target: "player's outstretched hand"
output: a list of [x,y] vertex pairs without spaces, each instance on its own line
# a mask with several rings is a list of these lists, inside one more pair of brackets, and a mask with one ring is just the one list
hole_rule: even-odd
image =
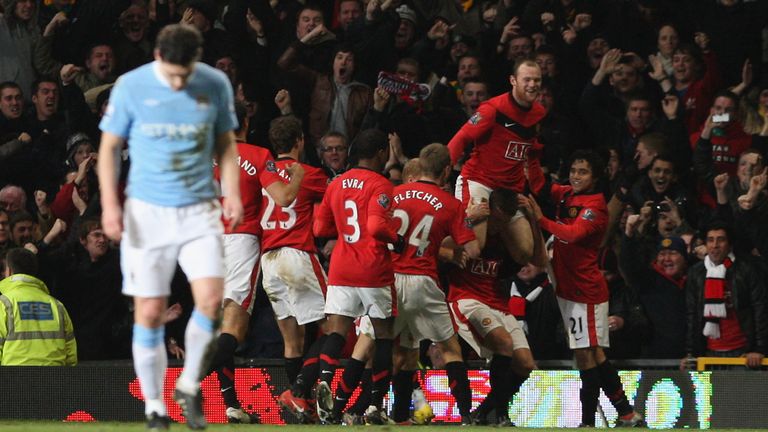
[[223,200],[223,216],[227,221],[228,227],[231,231],[242,222],[244,211],[240,197],[232,197],[226,196]]
[[119,205],[104,205],[102,212],[102,227],[105,234],[109,239],[120,242],[123,229],[123,221],[122,210]]

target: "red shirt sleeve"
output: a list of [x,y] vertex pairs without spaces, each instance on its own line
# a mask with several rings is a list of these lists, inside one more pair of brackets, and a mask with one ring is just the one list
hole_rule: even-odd
[[496,108],[488,102],[480,105],[477,111],[459,131],[455,135],[448,144],[448,147],[451,157],[452,164],[456,164],[463,154],[466,147],[469,143],[478,139],[491,130],[495,123]]
[[265,157],[260,161],[262,165],[258,167],[259,173],[259,180],[263,188],[267,189],[266,188],[277,181],[281,181],[281,179],[277,172],[275,162],[271,157]]
[[606,224],[602,222],[606,215],[595,212],[588,208],[583,208],[571,224],[561,224],[544,217],[539,221],[542,228],[556,236],[558,238],[569,243],[577,243],[581,240],[595,233],[604,230]]
[[50,206],[50,210],[55,217],[63,220],[68,223],[71,222],[72,216],[76,209],[72,200],[72,195],[75,188],[74,182],[70,182],[62,186]]
[[[304,184],[302,185],[309,193],[310,201],[317,202],[322,200],[328,187],[328,178],[323,171],[319,169],[315,169],[309,179],[305,177],[303,180]],[[308,165],[304,167],[307,169]]]
[[474,231],[467,226],[465,215],[463,209],[460,205],[456,208],[450,230],[451,236],[457,244],[462,245],[476,239]]
[[329,201],[329,194],[326,194],[321,203],[316,209],[315,218],[313,226],[313,233],[315,237],[322,238],[333,237],[337,236],[334,220]]
[[393,189],[392,185],[387,181],[382,181],[373,192],[367,206],[368,211],[366,227],[371,236],[380,241],[390,243],[397,241],[397,223],[391,216],[392,208],[391,210]]

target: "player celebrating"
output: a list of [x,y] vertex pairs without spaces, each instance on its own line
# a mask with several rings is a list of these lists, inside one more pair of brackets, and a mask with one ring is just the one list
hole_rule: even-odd
[[[392,318],[396,313],[394,279],[388,243],[400,243],[391,219],[392,185],[381,173],[388,158],[389,145],[386,134],[374,128],[360,133],[353,144],[358,160],[357,166],[338,177],[330,184],[317,214],[314,227],[315,235],[321,237],[338,236],[338,242],[332,253],[325,309],[329,334],[321,350],[320,359],[320,381],[317,388],[317,409],[320,420],[326,423],[338,421],[332,417],[333,401],[330,386],[346,336],[355,317],[366,315],[370,317],[376,336],[373,366],[374,388],[379,380],[389,381],[392,361]],[[380,410],[384,394],[374,395],[371,403]]]
[[[301,164],[306,172],[297,197],[288,207],[278,209],[269,195],[264,193],[263,214],[261,218],[264,254],[262,261],[263,285],[272,305],[284,342],[284,350],[289,381],[294,382],[302,364],[304,341],[304,324],[324,320],[324,295],[326,288],[326,275],[317,258],[312,229],[312,217],[315,203],[322,201],[329,180],[322,169]],[[305,147],[301,121],[294,116],[283,116],[272,121],[269,134],[271,144],[278,154],[277,167],[284,183],[292,180],[284,167],[296,164]]]
[[[394,256],[395,283],[398,297],[398,315],[395,320],[395,335],[400,335],[400,349],[396,349],[396,364],[409,357],[408,353],[417,351],[421,339],[429,339],[439,344],[444,353],[449,384],[463,420],[470,423],[471,395],[467,372],[443,290],[439,287],[437,271],[437,254],[444,239],[450,235],[456,244],[462,245],[471,259],[477,258],[480,252],[474,233],[467,225],[463,208],[460,201],[441,189],[451,174],[450,154],[446,146],[435,142],[422,149],[419,156],[419,163],[422,172],[418,181],[401,185],[394,189],[394,217],[400,220],[399,234],[407,240],[402,253]],[[400,369],[393,377],[395,396],[393,420],[399,423],[407,420],[410,399],[415,370]]]
[[[163,313],[166,309],[171,280],[178,262],[189,279],[195,303],[185,334],[186,355],[183,372],[176,383],[174,395],[191,429],[204,429],[207,424],[203,414],[199,383],[207,368],[203,356],[215,337],[223,289],[222,234],[221,213],[216,194],[210,162],[215,154],[220,161],[222,184],[226,193],[222,207],[231,227],[237,226],[243,214],[238,181],[237,152],[232,131],[237,125],[233,107],[233,93],[227,77],[220,71],[199,62],[202,51],[203,36],[194,28],[183,24],[164,27],[158,35],[154,52],[155,61],[123,75],[114,87],[106,113],[101,122],[102,135],[98,166],[102,208],[102,226],[108,238],[121,241],[121,264],[124,277],[123,293],[134,297],[133,355],[135,368],[145,401],[148,429],[168,429],[169,421],[162,391],[167,363],[164,341]],[[120,153],[127,138],[131,160],[124,214],[119,199],[117,185]]]
[[[448,144],[453,165],[458,163],[468,145],[475,143],[469,158],[463,166],[456,183],[456,197],[461,200],[466,208],[470,202],[487,201],[491,191],[501,187],[520,193],[524,192],[526,179],[525,172],[526,166],[540,163],[537,158],[529,158],[530,150],[538,150],[540,145],[537,139],[538,124],[546,114],[544,107],[536,101],[540,88],[542,77],[538,64],[531,60],[520,60],[515,63],[510,80],[512,87],[510,92],[492,98],[480,105],[477,111]],[[533,239],[528,222],[519,213],[505,229],[515,240],[516,246],[510,252],[514,261],[524,264],[530,260],[533,252]],[[486,241],[487,223],[477,223],[473,228],[482,249]],[[541,185],[532,185],[535,191]]]
[[[515,394],[534,368],[535,364],[525,334],[512,313],[508,310],[509,288],[500,284],[500,280],[504,278],[502,271],[514,275],[521,266],[510,259],[514,244],[504,229],[517,212],[519,203],[529,206],[528,200],[507,189],[495,189],[490,196],[490,216],[488,222],[488,244],[479,257],[470,260],[464,268],[454,269],[449,275],[449,298],[451,311],[459,327],[459,335],[482,357],[490,360],[490,377],[491,391],[484,402],[472,415],[475,424],[487,424],[487,417],[491,409],[495,409],[498,425],[511,425],[508,415],[509,400]],[[534,241],[533,263],[543,265],[546,261],[545,248],[536,224],[525,218]]]
[[[265,197],[269,197],[273,212],[276,204],[281,207],[288,207],[295,199],[304,175],[304,169],[299,163],[293,163],[278,170],[270,152],[264,148],[245,143],[248,130],[246,107],[238,103],[235,108],[239,124],[236,134],[238,156],[236,162],[239,167],[241,200],[244,208],[243,223],[232,229],[227,229],[223,239],[225,268],[223,315],[221,332],[218,338],[218,348],[211,364],[217,373],[226,407],[227,420],[231,423],[254,423],[256,418],[243,411],[238,400],[234,382],[234,354],[239,344],[244,341],[248,328],[258,276],[260,251],[259,237],[263,234],[259,219],[262,207],[262,189]],[[217,181],[220,177],[219,165],[214,168],[214,175]],[[283,176],[290,178],[283,182]]]
[[556,291],[561,312],[582,382],[580,397],[582,405],[582,426],[594,426],[600,388],[602,388],[618,412],[617,426],[636,426],[644,424],[643,417],[632,409],[626,397],[617,372],[606,357],[602,347],[609,347],[608,308],[609,291],[605,280],[598,266],[598,250],[608,223],[607,209],[603,194],[596,188],[605,166],[600,157],[592,150],[580,150],[574,153],[569,176],[570,186],[553,185],[542,188],[542,194],[558,204],[556,222],[544,217],[539,206],[533,201],[532,206],[534,216],[540,223],[542,228],[555,236],[553,266]]

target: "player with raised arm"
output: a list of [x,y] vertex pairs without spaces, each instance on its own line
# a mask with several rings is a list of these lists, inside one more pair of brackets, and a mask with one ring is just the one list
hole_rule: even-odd
[[[534,60],[518,60],[514,65],[509,79],[512,87],[511,91],[490,99],[480,105],[478,109],[448,144],[453,165],[457,164],[470,144],[474,145],[468,160],[464,164],[457,179],[455,192],[466,208],[470,202],[487,202],[490,192],[498,188],[505,188],[522,194],[526,188],[526,169],[531,165],[541,165],[537,157],[530,157],[532,153],[539,153],[541,145],[537,139],[539,124],[546,114],[544,107],[537,100],[542,78],[541,69]],[[510,252],[514,261],[524,264],[530,260],[533,253],[533,239],[528,222],[522,218],[522,214],[517,214],[504,229],[515,239],[514,247]],[[482,250],[485,244],[487,235],[487,224],[483,221],[472,226]],[[542,186],[532,183],[531,187],[535,192]]]
[[[262,210],[262,192],[270,199],[272,212],[275,206],[289,207],[297,196],[304,174],[301,164],[295,163],[284,166],[279,170],[269,150],[244,142],[248,131],[246,108],[237,102],[236,113],[240,127],[236,130],[237,152],[236,162],[239,168],[241,200],[244,208],[243,222],[236,227],[226,229],[223,239],[223,247],[226,272],[224,283],[223,317],[221,331],[218,338],[218,346],[211,365],[217,373],[226,407],[226,415],[229,423],[253,423],[258,420],[255,416],[244,411],[239,402],[235,388],[234,352],[245,339],[252,310],[259,270],[259,259],[261,254],[260,241],[262,230],[260,221]],[[218,164],[214,168],[215,179],[220,180],[220,168]],[[223,190],[223,196],[228,192]]]
[[[215,340],[222,297],[224,276],[221,212],[214,183],[211,161],[215,155],[220,161],[222,185],[227,194],[223,201],[223,211],[231,229],[240,223],[243,213],[238,180],[237,153],[233,131],[237,127],[231,85],[223,73],[198,61],[202,53],[203,37],[194,27],[183,25],[169,25],[158,34],[154,52],[155,61],[124,74],[113,87],[109,104],[100,126],[103,132],[98,160],[98,172],[101,194],[103,230],[109,238],[120,241],[124,294],[134,296],[133,359],[145,402],[148,430],[169,429],[169,420],[162,392],[168,358],[165,351],[163,318],[170,292],[170,282],[178,263],[189,278],[195,305],[185,333],[186,354],[183,371],[176,383],[174,394],[190,429],[204,429],[207,425],[202,409],[200,382],[208,370],[205,354]],[[127,139],[131,161],[124,210],[121,205],[118,192],[120,154]]]
[[605,164],[600,156],[592,150],[579,150],[573,154],[569,177],[570,185],[549,184],[542,189],[541,197],[558,204],[556,221],[546,218],[537,204],[532,201],[532,208],[535,219],[540,222],[542,229],[555,235],[554,252],[552,262],[557,296],[570,347],[573,351],[582,382],[580,393],[583,426],[594,426],[599,394],[601,387],[618,412],[617,426],[644,426],[644,418],[630,406],[617,372],[605,355],[603,348],[609,346],[608,307],[609,293],[607,284],[598,266],[598,251],[608,223],[607,208],[604,197],[597,187],[599,181],[605,170]]

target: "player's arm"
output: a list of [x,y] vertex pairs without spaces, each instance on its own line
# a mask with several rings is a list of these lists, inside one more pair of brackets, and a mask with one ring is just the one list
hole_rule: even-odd
[[329,238],[338,236],[334,222],[333,216],[328,201],[327,195],[316,209],[313,227],[313,233],[316,238]]
[[596,218],[604,218],[596,214],[591,210],[587,208],[582,210],[572,223],[567,225],[558,223],[542,216],[538,221],[543,229],[551,233],[560,239],[569,243],[576,243],[587,237],[595,232],[602,232],[606,227],[606,223],[600,223]]
[[278,206],[287,207],[291,205],[296,198],[300,189],[301,183],[305,173],[303,166],[300,163],[296,162],[286,166],[291,181],[287,184],[280,181],[273,182],[264,188]]
[[368,211],[366,229],[376,240],[386,243],[398,243],[398,236],[397,231],[399,223],[391,217],[392,188],[390,184],[388,188],[382,188],[372,195],[367,207]]
[[[538,222],[535,216],[532,208],[535,203],[534,197],[526,197],[521,194],[518,196],[520,209],[522,209],[530,225],[532,231],[534,246],[530,263],[538,267],[542,268],[547,265],[549,260],[544,239]],[[507,245],[508,250],[510,245]]]
[[239,167],[237,163],[237,159],[238,155],[234,133],[230,130],[219,134],[216,138],[216,155],[219,162],[219,166],[222,189],[226,194],[223,201],[223,210],[224,216],[228,221],[230,229],[234,228],[242,221],[243,213],[243,208],[241,200],[239,180]]
[[118,183],[121,160],[120,154],[125,140],[121,137],[110,132],[104,131],[101,138],[97,166],[97,173],[100,191],[102,210],[102,225],[104,232],[110,239],[119,241],[123,230],[122,211],[118,191]]
[[492,105],[485,103],[480,106],[477,111],[462,127],[454,136],[448,144],[452,165],[456,165],[463,154],[467,145],[476,140],[491,130],[495,122],[495,109]]

